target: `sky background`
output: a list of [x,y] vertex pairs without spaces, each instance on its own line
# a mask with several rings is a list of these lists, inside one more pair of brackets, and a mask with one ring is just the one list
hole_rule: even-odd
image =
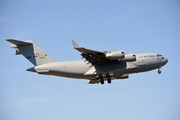
[[[155,120],[180,120],[180,28],[180,0],[86,0],[0,0],[0,48],[1,54],[0,61],[0,120],[77,120]],[[156,70],[144,73],[131,74],[129,79],[112,81],[112,84],[106,84],[89,85],[86,80],[73,79],[53,76],[40,75],[26,71],[27,68],[33,67],[33,65],[21,55],[15,57],[15,50],[10,48],[10,44],[4,40],[10,38],[21,40],[33,40],[57,61],[81,60],[80,52],[74,50],[70,40],[73,39],[81,46],[101,51],[108,50],[123,50],[127,52],[138,53],[148,52],[159,53],[165,56],[170,61],[161,69],[162,73],[159,75]]]

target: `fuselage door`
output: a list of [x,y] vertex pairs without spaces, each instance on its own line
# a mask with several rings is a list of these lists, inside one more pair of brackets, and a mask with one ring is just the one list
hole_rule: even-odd
[[157,61],[158,63],[161,62],[161,58],[159,57],[157,57]]
[[139,60],[139,65],[145,65],[145,63],[143,59]]

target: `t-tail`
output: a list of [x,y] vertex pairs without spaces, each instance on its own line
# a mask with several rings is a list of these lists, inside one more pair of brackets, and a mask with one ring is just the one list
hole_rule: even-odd
[[26,42],[12,39],[7,39],[8,42],[12,43],[11,47],[16,49],[16,55],[17,55],[21,54],[33,64],[36,66],[39,65],[47,63],[55,62],[55,60],[51,57],[43,50],[32,40],[26,41],[24,41]]

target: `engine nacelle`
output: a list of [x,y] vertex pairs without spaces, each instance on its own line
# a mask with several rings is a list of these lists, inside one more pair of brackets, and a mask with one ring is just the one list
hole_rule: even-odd
[[122,59],[118,59],[119,61],[130,62],[136,61],[136,55],[132,54],[125,54],[125,57]]
[[106,53],[106,58],[114,60],[117,59],[121,59],[125,57],[124,52],[122,51],[111,51]]

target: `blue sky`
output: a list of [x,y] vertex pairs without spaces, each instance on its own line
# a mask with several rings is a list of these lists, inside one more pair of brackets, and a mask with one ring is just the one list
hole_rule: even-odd
[[[128,0],[124,1],[120,0],[63,0],[0,0],[0,37],[1,41],[0,48],[1,53],[0,86],[0,120],[38,120],[40,119],[47,120],[51,119],[56,120],[78,120],[83,119],[90,120],[94,119],[113,120],[171,120],[180,120],[180,76],[179,72],[180,62],[180,47],[180,2],[177,0]],[[34,66],[22,56],[14,56],[15,50],[10,48],[10,44],[4,40],[8,38],[12,38],[20,40],[34,40],[49,54],[57,61],[77,60],[82,59],[78,51],[74,50],[70,40],[75,39],[78,44],[85,47],[97,50],[113,50],[117,49],[135,53],[150,52],[159,53],[165,56],[169,61],[167,65],[162,68],[162,73],[160,76],[156,70],[145,73],[132,74],[129,79],[113,81],[112,84],[96,85],[89,85],[86,80],[82,80],[59,77],[40,75],[26,71],[26,69]]]

